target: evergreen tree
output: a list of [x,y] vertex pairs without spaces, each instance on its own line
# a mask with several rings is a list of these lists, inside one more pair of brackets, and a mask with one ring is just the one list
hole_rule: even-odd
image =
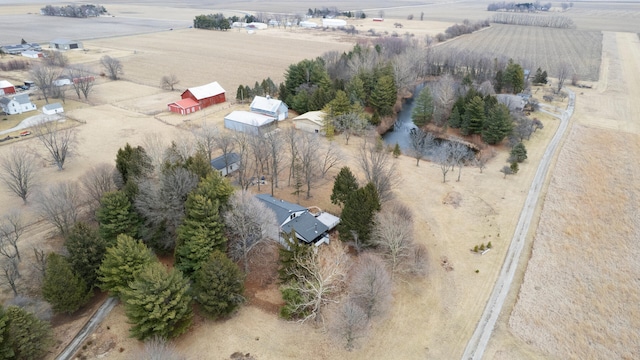
[[326,104],[328,105],[325,106],[326,112],[329,117],[336,117],[343,114],[349,113],[351,110],[351,103],[346,93],[339,89],[336,93],[335,98]]
[[522,162],[527,159],[527,151],[524,144],[521,142],[516,145],[513,148],[510,153],[510,157],[514,162],[518,162],[518,163]]
[[496,73],[494,84],[494,88],[496,92],[497,93],[501,93],[505,85],[504,82],[503,70],[498,70]]
[[151,160],[144,149],[140,146],[134,148],[127,143],[124,148],[120,148],[117,153],[116,160],[116,167],[122,178],[122,184],[116,184],[120,188],[127,184],[131,179],[149,174],[153,169]]
[[0,359],[11,359],[16,358],[10,342],[9,323],[9,319],[7,314],[5,310],[0,303]]
[[346,85],[346,92],[349,98],[351,103],[358,103],[361,105],[365,105],[367,98],[367,93],[365,92],[364,83],[362,79],[358,76],[354,76]]
[[221,208],[225,208],[229,201],[230,196],[234,193],[234,187],[230,184],[229,180],[223,177],[218,172],[212,172],[199,182],[197,186],[192,192],[193,195],[201,195],[210,200],[217,203]]
[[282,236],[285,244],[279,248],[279,261],[278,276],[281,284],[285,284],[298,279],[293,273],[304,271],[298,260],[304,258],[313,248],[299,240],[295,234],[295,230],[292,230],[291,233],[283,233]]
[[97,285],[97,271],[106,254],[107,242],[99,235],[97,230],[83,222],[77,222],[74,226],[65,241],[65,246],[69,254],[68,260],[74,271],[77,274],[85,281],[88,291]]
[[42,288],[42,295],[52,306],[53,310],[57,313],[64,312],[70,314],[74,312],[87,302],[90,298],[90,294],[87,290],[87,286],[84,280],[74,272],[71,266],[63,256],[51,252],[47,257],[45,276]]
[[193,155],[186,159],[184,166],[186,169],[197,175],[199,179],[204,179],[210,174],[214,172],[208,156],[204,151],[200,150]]
[[520,93],[524,88],[524,72],[521,66],[513,61],[513,59],[510,59],[505,71],[504,76],[504,81],[505,87],[515,94]]
[[518,162],[512,162],[510,165],[510,169],[512,174],[516,174],[519,170],[519,167]]
[[460,128],[462,125],[462,117],[459,111],[459,107],[455,106],[454,106],[450,117],[449,120],[449,126],[452,128]]
[[243,276],[238,266],[223,253],[219,251],[214,251],[200,269],[196,270],[194,281],[194,293],[203,313],[208,316],[214,318],[231,314],[244,300],[243,295],[244,289]]
[[484,102],[482,98],[476,95],[470,102],[468,102],[465,108],[465,119],[469,119],[467,123],[463,123],[463,130],[466,130],[466,134],[480,134],[484,126],[485,118],[485,113]]
[[398,158],[402,153],[399,145],[396,141],[396,143],[393,150],[393,154],[394,158]]
[[240,101],[242,103],[248,98],[248,94],[245,90],[244,86],[239,84],[236,95],[236,100]]
[[376,112],[382,116],[391,115],[392,111],[397,99],[397,89],[392,75],[384,75],[379,77],[374,87],[369,100],[369,104],[374,110]]
[[489,144],[494,145],[499,143],[512,131],[512,119],[508,108],[502,104],[498,104],[492,108],[489,115],[486,120],[485,128],[482,132],[483,141]]
[[535,84],[545,84],[548,82],[547,77],[547,73],[545,70],[544,72],[540,69],[542,68],[538,68],[534,77],[533,82]]
[[226,250],[227,239],[224,234],[224,224],[219,213],[219,205],[216,200],[212,200],[207,198],[202,195],[192,193],[188,196],[185,206],[186,215],[182,223],[177,230],[177,245],[175,251],[175,257],[176,267],[182,271],[187,276],[191,276],[192,273],[200,268],[214,250],[218,250],[222,251]]
[[341,222],[338,226],[341,241],[350,241],[354,240],[352,232],[354,230],[358,237],[358,242],[366,246],[369,245],[371,230],[375,213],[380,210],[381,205],[375,187],[372,183],[368,183],[365,187],[359,189],[349,195],[345,203],[341,216]]
[[100,266],[98,272],[100,283],[100,288],[105,291],[109,291],[111,295],[120,297],[124,290],[128,288],[130,282],[133,281],[135,275],[152,262],[156,261],[155,257],[151,251],[143,242],[136,240],[129,236],[122,234],[117,237],[115,246],[107,248],[106,254]]
[[133,325],[130,329],[131,336],[141,340],[156,336],[163,338],[171,338],[179,336],[187,330],[191,323],[192,316],[191,299],[189,292],[190,286],[189,281],[179,270],[175,269],[168,270],[162,263],[155,261],[150,263],[135,275],[134,279],[123,292],[124,308],[129,321]]
[[434,107],[433,103],[433,99],[429,87],[425,86],[421,91],[416,99],[416,103],[413,109],[412,114],[412,119],[415,125],[419,127],[422,127],[430,123],[433,117]]
[[6,316],[8,327],[8,342],[14,355],[8,359],[28,360],[43,359],[54,342],[53,333],[49,324],[39,319],[33,314],[19,307],[11,306],[6,309]]
[[100,236],[110,244],[114,243],[117,236],[121,234],[125,234],[134,237],[138,236],[139,227],[141,222],[130,201],[124,191],[120,191],[109,192],[104,194],[101,199],[99,208],[96,215],[99,223],[99,230]]
[[342,167],[335,179],[333,188],[331,196],[331,202],[342,207],[345,203],[349,195],[354,192],[358,189],[358,182],[355,176],[351,171],[349,167],[345,166],[346,167]]

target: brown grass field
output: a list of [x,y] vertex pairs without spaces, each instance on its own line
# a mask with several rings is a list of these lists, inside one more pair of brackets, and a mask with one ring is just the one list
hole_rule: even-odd
[[467,51],[473,54],[495,58],[506,57],[531,68],[533,74],[538,67],[548,72],[549,76],[556,76],[556,72],[560,62],[567,62],[572,66],[571,74],[577,73],[581,80],[597,81],[600,67],[602,43],[602,33],[595,31],[586,31],[570,29],[560,29],[525,26],[493,24],[490,28],[465,36],[454,39],[442,45],[442,48],[460,51]]
[[[635,33],[603,33],[603,57],[596,89],[578,91],[574,130],[569,133],[550,180],[534,239],[530,262],[522,262],[519,282],[514,284],[510,306],[505,307],[485,357],[504,359],[539,358],[637,358],[639,321],[633,307],[638,302],[637,280],[640,276],[635,259],[639,229],[637,209],[638,174],[633,165],[640,155],[637,145],[640,126],[638,115],[640,46]],[[536,114],[546,125],[526,143],[529,157],[517,175],[503,179],[500,170],[508,154],[502,147],[483,173],[474,168],[463,169],[462,181],[456,182],[451,174],[443,185],[439,167],[404,156],[396,161],[402,182],[395,196],[415,211],[417,240],[428,248],[427,277],[396,283],[392,313],[375,324],[368,338],[354,352],[347,352],[331,341],[324,328],[281,321],[272,310],[281,300],[274,284],[256,292],[256,302],[243,308],[232,318],[217,322],[198,319],[189,332],[176,340],[176,347],[189,359],[225,359],[235,352],[250,353],[258,359],[424,359],[459,359],[491,292],[540,157],[557,126],[557,119]],[[224,114],[247,105],[227,103],[187,117],[166,113],[166,103],[179,98],[179,93],[159,89],[160,76],[173,72],[178,76],[180,89],[218,80],[232,99],[239,84],[251,84],[268,76],[280,82],[288,64],[332,50],[348,50],[355,40],[333,32],[271,29],[251,35],[236,31],[221,33],[182,28],[159,32],[155,25],[174,16],[186,24],[195,14],[215,12],[203,5],[163,3],[152,8],[144,1],[130,6],[118,0],[107,8],[123,19],[124,33],[114,30],[112,35],[87,27],[84,52],[68,53],[72,63],[85,63],[97,69],[98,58],[106,54],[121,59],[125,73],[122,81],[99,80],[89,102],[68,107],[68,116],[79,121],[77,128],[80,140],[76,153],[61,172],[43,163],[41,172],[42,184],[79,178],[89,167],[101,162],[113,162],[117,150],[127,142],[140,145],[146,133],[161,133],[166,140],[189,135],[183,130],[204,120],[221,125]],[[441,32],[448,24],[481,12],[487,3],[465,2],[456,5],[437,3],[416,7],[385,8],[386,15],[403,19],[424,9],[426,19],[438,18],[438,22],[401,21],[405,31],[421,36]],[[128,338],[126,318],[119,305],[94,334],[83,355],[89,358],[129,359],[135,357],[142,343]],[[52,251],[60,248],[61,240],[51,236],[51,227],[37,220],[31,207],[5,192],[0,192],[1,213],[10,208],[21,208],[32,222],[21,248],[27,253],[33,243]],[[56,318],[58,344],[49,358],[54,358],[91,312],[86,310],[77,318]],[[332,187],[330,178],[316,183],[311,200],[301,199],[301,203],[336,211],[327,198]],[[28,5],[0,6],[0,30],[5,29],[4,18],[36,11],[41,6],[32,1]],[[595,12],[584,11],[583,19],[609,18],[619,13],[592,4],[576,3],[573,11],[584,5]],[[358,138],[345,147],[343,138],[334,141],[345,153],[344,164],[355,168]],[[393,32],[393,20],[378,24],[360,20],[357,29]],[[11,31],[1,31],[0,40],[17,37],[33,28],[13,21]],[[139,30],[127,26],[129,20],[144,23],[144,18],[152,19],[148,34],[122,36]],[[483,257],[469,252],[474,245],[491,240],[494,248]],[[0,77],[18,82],[24,80],[26,73],[0,73]],[[380,2],[365,5],[372,17],[387,4]],[[444,199],[454,194],[462,199],[459,208],[444,203]],[[309,8],[309,3],[280,1],[277,6]],[[37,139],[24,139],[18,143],[38,151]],[[276,195],[296,201],[287,186]],[[620,6],[625,15],[634,9],[633,3]],[[15,144],[0,145],[0,157]],[[247,4],[230,2],[225,7],[238,9]],[[445,257],[454,270],[448,272],[441,263]],[[362,4],[348,2],[337,6],[359,8]],[[34,39],[47,38],[40,28]],[[626,30],[625,16],[618,30]],[[584,37],[593,44],[597,35]],[[86,27],[73,25],[75,33]],[[3,288],[3,300],[10,294]]]

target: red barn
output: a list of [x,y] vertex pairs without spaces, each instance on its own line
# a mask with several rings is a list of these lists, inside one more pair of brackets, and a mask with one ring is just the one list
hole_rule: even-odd
[[225,102],[225,91],[217,82],[213,82],[209,84],[191,88],[188,89],[181,94],[182,99],[191,99],[197,102],[202,110],[203,109],[212,105]]
[[13,85],[9,82],[5,80],[0,80],[0,95],[14,94],[16,92],[15,89],[14,85]]

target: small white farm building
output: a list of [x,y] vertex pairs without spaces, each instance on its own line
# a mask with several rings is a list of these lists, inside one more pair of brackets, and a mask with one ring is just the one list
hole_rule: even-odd
[[23,56],[29,58],[40,58],[44,57],[43,53],[41,51],[29,50],[28,51],[24,51],[20,54]]
[[274,118],[280,121],[285,120],[288,116],[288,108],[286,104],[280,100],[274,99],[269,96],[265,97],[259,96],[255,96],[250,106],[250,110],[253,112],[269,116]]
[[42,107],[42,112],[47,115],[52,115],[65,112],[64,111],[63,106],[59,103],[50,103],[52,104],[47,104]]
[[62,38],[58,38],[51,41],[49,47],[53,49],[64,51],[67,50],[80,49],[84,48],[81,42]]
[[220,156],[211,160],[211,164],[212,168],[219,172],[220,176],[226,176],[238,170],[240,166],[241,162],[241,156],[237,153],[228,153],[228,154]]
[[275,122],[275,118],[257,113],[245,111],[234,111],[224,117],[224,124],[225,128],[236,131],[258,135],[259,134],[268,132]]
[[300,27],[307,28],[314,28],[318,27],[318,24],[314,22],[310,21],[301,21],[299,24]]
[[324,134],[323,128],[324,126],[324,117],[327,115],[322,111],[311,111],[293,118],[293,124],[296,129],[312,133],[319,133]]
[[345,20],[339,19],[329,19],[323,18],[322,21],[322,26],[326,28],[334,28],[345,27],[347,24]]
[[0,101],[0,106],[5,113],[9,115],[20,114],[24,112],[33,111],[37,109],[35,105],[30,101],[28,94],[21,94],[12,97],[12,98],[7,97],[3,97]]

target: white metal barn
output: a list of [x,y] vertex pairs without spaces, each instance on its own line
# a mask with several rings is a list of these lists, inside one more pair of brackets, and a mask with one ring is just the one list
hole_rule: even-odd
[[296,117],[292,119],[293,124],[296,129],[312,133],[319,133],[324,134],[323,128],[324,126],[324,118],[326,114],[322,111],[311,111]]
[[274,99],[269,96],[264,97],[260,96],[255,96],[253,100],[250,105],[250,110],[253,112],[269,116],[275,118],[279,121],[284,120],[288,118],[288,107],[284,102],[280,100]]
[[275,122],[275,118],[257,113],[245,111],[234,111],[224,117],[224,124],[225,128],[236,131],[258,135],[259,134],[268,132]]
[[44,114],[49,115],[53,115],[59,113],[63,113],[64,111],[63,106],[59,103],[50,103],[52,104],[47,104],[42,107],[42,110]]

